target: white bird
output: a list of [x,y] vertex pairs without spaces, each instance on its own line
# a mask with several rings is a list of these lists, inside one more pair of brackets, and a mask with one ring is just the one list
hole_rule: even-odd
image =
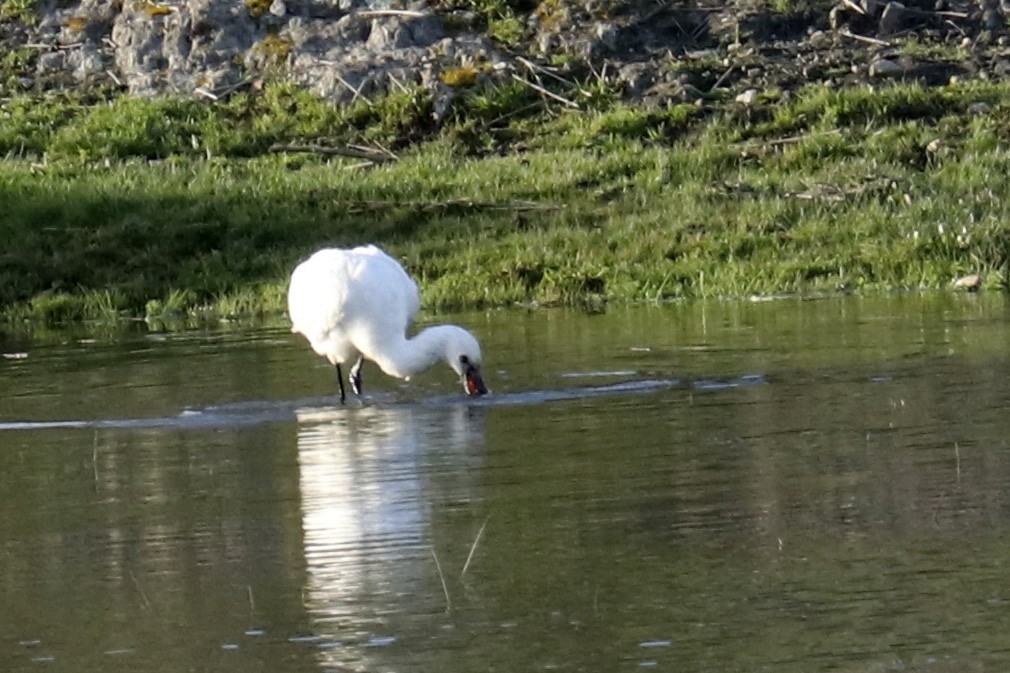
[[427,328],[409,339],[406,333],[420,307],[418,287],[398,262],[373,245],[350,249],[327,248],[318,251],[296,267],[292,274],[288,292],[288,307],[293,332],[304,335],[316,353],[327,358],[336,367],[342,403],[345,397],[341,364],[355,360],[348,377],[355,394],[361,393],[361,366],[365,359],[375,362],[387,375],[405,379],[443,360],[459,375],[467,394],[474,396],[488,392],[479,373],[482,360],[479,342],[470,332],[456,325],[439,325]]

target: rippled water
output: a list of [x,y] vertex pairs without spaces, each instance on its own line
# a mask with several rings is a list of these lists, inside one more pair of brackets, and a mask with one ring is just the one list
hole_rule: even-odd
[[447,368],[402,384],[365,365],[366,398],[339,406],[332,371],[284,327],[201,332],[0,336],[0,584],[0,671],[286,671],[664,670],[687,671],[998,671],[1010,667],[1003,620],[1010,611],[1008,405],[1010,398],[1010,325],[1003,296],[956,296],[618,307],[596,315],[550,310],[452,316],[483,335],[490,398],[467,401]]

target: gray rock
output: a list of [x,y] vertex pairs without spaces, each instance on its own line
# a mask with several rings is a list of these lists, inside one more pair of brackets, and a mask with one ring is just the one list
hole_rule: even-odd
[[440,17],[433,15],[421,18],[417,18],[410,21],[408,25],[413,41],[413,46],[420,47],[427,47],[437,42],[446,36],[446,32],[443,21]]
[[295,45],[296,54],[303,53],[320,58],[338,59],[349,46],[365,42],[368,38],[371,25],[369,21],[359,19],[351,15],[347,15],[336,21],[320,19],[311,20],[293,19],[287,23],[287,33]]
[[[41,52],[36,71],[50,75],[65,73],[80,81],[110,76],[134,94],[191,93],[199,89],[203,97],[217,92],[269,68],[275,76],[279,66],[286,77],[336,101],[348,100],[395,86],[427,82],[433,87],[439,84],[434,63],[439,58],[451,65],[494,58],[490,43],[470,33],[448,37],[442,19],[435,14],[374,16],[341,13],[341,0],[272,0],[267,11],[255,18],[246,3],[239,0],[161,0],[158,5],[136,2],[115,3],[104,0],[82,0],[77,6],[55,7],[43,13],[31,39],[63,48]],[[344,7],[382,6],[379,1],[353,0]],[[426,12],[424,3],[412,3],[411,11]]]
[[[258,0],[253,17],[246,0],[153,0],[160,7],[138,0],[39,0],[41,18],[16,43],[38,45],[37,72],[29,72],[35,88],[114,79],[134,94],[194,93],[209,99],[235,89],[233,85],[265,76],[282,77],[336,102],[421,84],[436,98],[437,118],[445,117],[457,92],[440,81],[439,74],[462,64],[479,64],[482,80],[510,77],[508,69],[485,72],[485,65],[502,61],[493,44],[476,33],[484,28],[483,19],[471,10],[450,10],[418,0],[395,3],[399,11],[385,15],[365,14],[359,9],[393,6],[391,0]],[[717,99],[705,95],[717,80],[721,91],[742,92],[738,105],[753,105],[762,91],[782,90],[785,95],[806,81],[841,87],[865,83],[867,78],[906,77],[931,85],[990,78],[1004,81],[1010,74],[1010,59],[986,42],[1007,39],[1000,5],[1010,0],[940,0],[953,11],[971,15],[951,28],[923,8],[936,0],[915,0],[914,4],[883,0],[837,0],[831,23],[859,37],[824,31],[820,21],[798,26],[764,10],[743,18],[731,8],[689,9],[681,5],[623,4],[619,13],[608,0],[574,0],[517,14],[530,38],[513,47],[520,54],[540,51],[560,75],[575,82],[601,71],[630,98],[654,105]],[[930,39],[939,37],[952,46],[963,40],[967,54],[960,63],[892,56],[868,39],[875,31],[894,33],[912,28]],[[0,50],[9,46],[4,40],[15,28],[0,22]]]
[[441,124],[447,114],[456,95],[455,89],[440,82],[434,87],[434,102],[432,116],[434,120],[437,124]]
[[73,77],[78,81],[84,82],[99,76],[104,78],[106,70],[111,66],[111,58],[92,45],[88,45],[82,48],[69,51],[64,64],[64,68],[70,70]]
[[859,4],[862,8],[865,14],[872,16],[877,16],[882,10],[884,3],[880,0],[860,0]]
[[169,14],[153,16],[137,3],[127,3],[112,24],[111,40],[116,44],[114,60],[121,77],[132,93],[148,95],[169,91],[190,93],[199,86],[212,89],[222,83],[222,73],[228,73],[224,81],[240,77],[236,58],[254,47],[257,28],[245,5],[231,5],[215,0],[187,0],[178,10]]
[[46,74],[64,70],[66,62],[66,51],[53,51],[41,54],[37,60],[36,68],[39,73]]
[[736,102],[746,106],[751,106],[757,101],[759,94],[757,89],[752,88],[744,91],[736,96],[735,100]]
[[881,58],[876,60],[870,64],[869,71],[869,76],[878,78],[895,77],[902,75],[904,70],[900,64],[893,60]]
[[594,31],[599,44],[605,49],[609,51],[615,51],[618,46],[618,42],[619,30],[615,24],[608,22],[600,22],[596,24]]
[[982,22],[985,27],[990,30],[998,30],[1004,26],[1004,19],[998,8],[986,8],[982,14]]
[[371,26],[366,45],[370,50],[379,51],[404,48],[413,45],[413,37],[400,18],[396,17],[380,17],[371,21]]
[[899,32],[905,28],[908,14],[903,3],[893,1],[887,3],[881,14],[878,26],[880,35],[889,35]]
[[696,103],[703,100],[704,94],[693,85],[676,82],[660,82],[649,88],[643,95],[643,103],[650,108],[657,108],[670,102],[679,103]]
[[374,51],[384,51],[400,49],[411,47],[427,47],[440,39],[444,34],[441,20],[434,16],[422,18],[403,18],[394,16],[392,17],[379,17],[372,20],[371,28],[367,41],[367,47]]
[[630,97],[637,98],[643,94],[647,89],[653,85],[655,80],[653,69],[648,67],[648,63],[628,63],[620,67],[617,74],[617,82],[623,86],[625,94]]

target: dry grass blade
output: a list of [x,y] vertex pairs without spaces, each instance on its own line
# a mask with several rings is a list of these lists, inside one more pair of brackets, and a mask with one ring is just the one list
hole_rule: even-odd
[[451,608],[451,601],[444,575],[436,552],[433,545],[430,548],[436,567],[443,590],[447,604],[446,612],[449,612]]
[[555,100],[565,105],[574,109],[579,109],[580,107],[577,103],[552,92],[541,86],[525,79],[513,73],[511,76],[517,82],[529,87],[547,97]]
[[132,570],[128,571],[130,577],[137,589],[142,599],[144,605],[146,609],[151,609],[151,605],[149,600],[143,588],[134,574]]
[[361,146],[351,145],[344,147],[332,147],[313,144],[289,144],[277,143],[269,146],[268,151],[275,153],[311,153],[323,155],[331,155],[365,159],[374,163],[378,163],[398,160],[397,156],[388,150],[379,152]]
[[856,34],[848,30],[843,30],[840,34],[846,37],[878,46],[890,47],[891,43],[884,40]]
[[461,572],[461,577],[465,575],[469,567],[486,527],[490,517],[487,517],[484,521],[476,536]]

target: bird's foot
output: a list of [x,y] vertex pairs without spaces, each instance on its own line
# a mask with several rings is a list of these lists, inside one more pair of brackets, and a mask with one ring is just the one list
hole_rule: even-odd
[[360,395],[362,390],[362,384],[361,369],[364,361],[363,357],[359,357],[355,364],[351,368],[349,376],[349,382],[351,383],[352,389],[356,395]]
[[346,400],[345,389],[343,381],[342,369],[339,363],[336,364],[337,375],[337,379],[339,387],[340,395],[340,400],[341,404],[345,404]]

